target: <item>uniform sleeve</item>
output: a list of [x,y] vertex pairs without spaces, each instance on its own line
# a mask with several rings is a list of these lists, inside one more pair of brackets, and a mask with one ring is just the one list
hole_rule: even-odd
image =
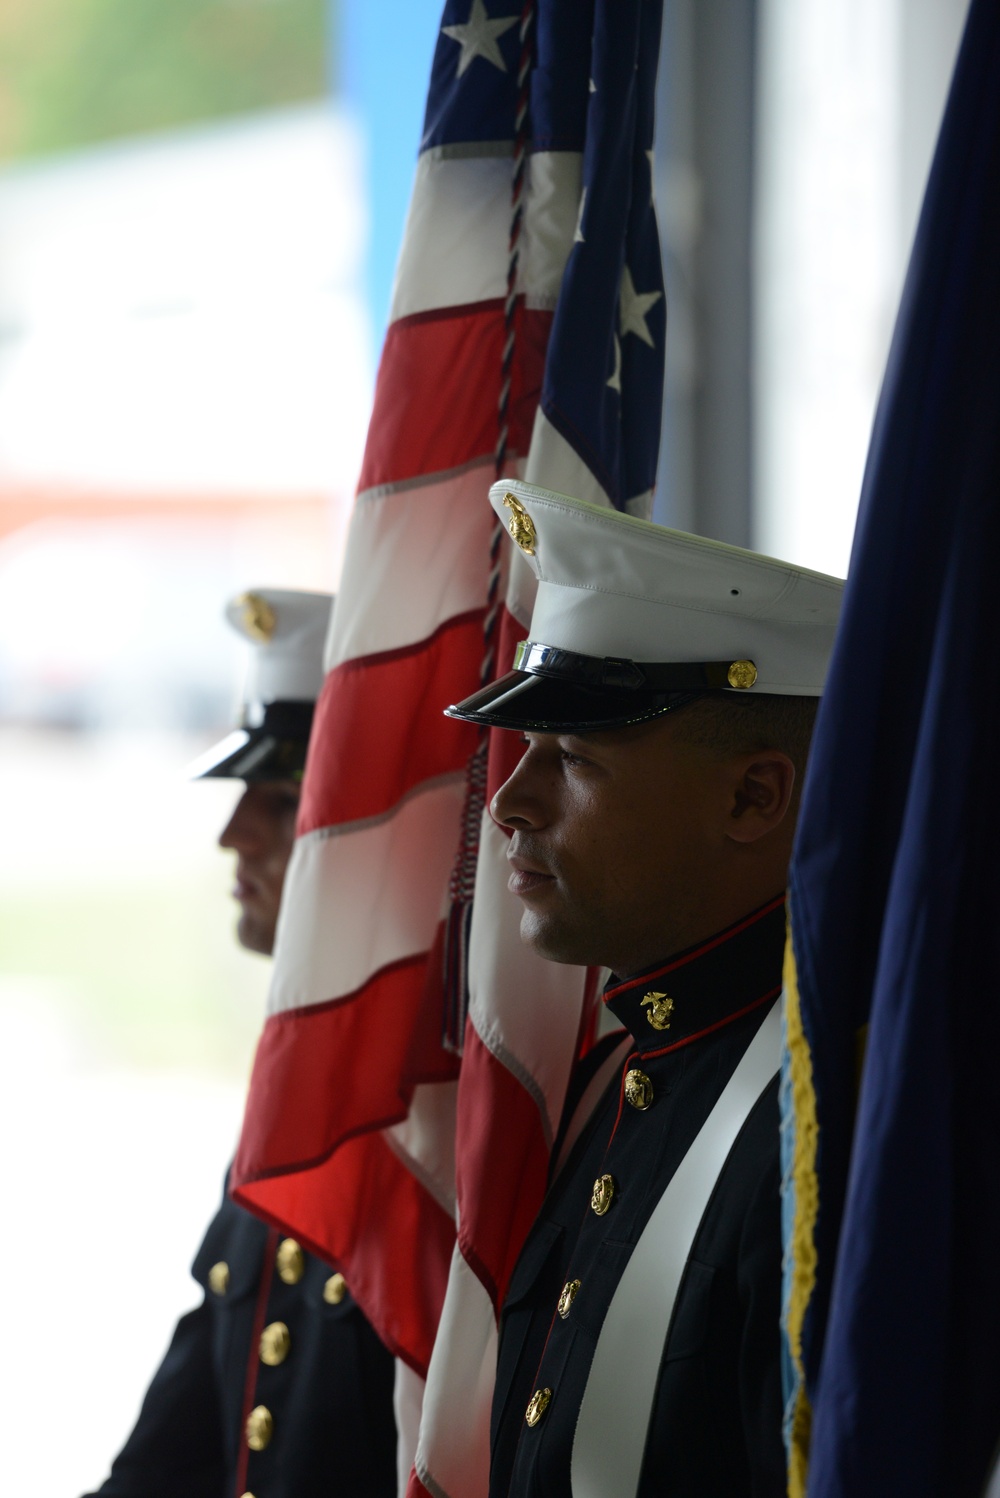
[[741,1234],[738,1269],[738,1290],[743,1316],[739,1366],[739,1399],[753,1498],[784,1498],[787,1490],[786,1466],[782,1432],[782,1403],[780,1363],[781,1255],[780,1205],[780,1179],[777,1164],[763,1174],[751,1198]]
[[204,1303],[178,1321],[170,1346],[146,1393],[136,1425],[114,1463],[109,1477],[90,1498],[187,1498],[223,1498],[226,1472],[221,1436],[221,1420],[213,1371],[213,1345],[210,1307]]

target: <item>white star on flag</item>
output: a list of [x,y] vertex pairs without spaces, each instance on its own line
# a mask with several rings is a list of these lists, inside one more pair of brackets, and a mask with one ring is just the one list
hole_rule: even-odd
[[585,238],[582,231],[582,226],[585,209],[587,194],[587,188],[585,185],[582,190],[573,242],[576,243],[585,243]]
[[651,308],[662,296],[660,290],[642,294],[636,291],[628,265],[623,268],[620,295],[620,330],[622,337],[631,331],[650,347],[656,347],[646,322],[646,315]]
[[614,334],[614,343],[615,362],[612,376],[606,381],[606,385],[615,390],[621,395],[622,391],[621,380],[622,361],[620,340],[617,334]]
[[457,66],[457,77],[461,77],[476,57],[481,57],[506,73],[507,67],[499,48],[497,39],[517,23],[517,15],[490,20],[483,0],[472,0],[468,23],[442,27],[442,32],[451,39],[459,43],[461,48]]

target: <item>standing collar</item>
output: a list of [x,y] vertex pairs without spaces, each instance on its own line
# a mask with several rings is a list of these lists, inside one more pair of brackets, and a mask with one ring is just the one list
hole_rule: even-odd
[[780,993],[785,936],[785,898],[784,893],[715,936],[623,982],[613,978],[604,992],[604,1001],[632,1034],[643,1057],[680,1047],[740,1017]]

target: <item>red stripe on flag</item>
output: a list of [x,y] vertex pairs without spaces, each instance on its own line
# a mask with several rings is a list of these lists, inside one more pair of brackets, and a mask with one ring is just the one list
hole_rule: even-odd
[[[455,1058],[431,1067],[424,1009],[429,954],[421,953],[382,969],[351,996],[268,1016],[255,1057],[245,1118],[232,1178],[241,1183],[289,1170],[307,1170],[322,1164],[338,1146],[358,1132],[383,1128],[404,1119],[414,1086],[420,1081],[442,1080],[457,1073]],[[358,1058],[355,1065],[345,1065],[344,1057]]]
[[[454,1241],[454,1223],[378,1134],[364,1134],[347,1142],[328,1160],[311,1170],[259,1180],[239,1181],[234,1170],[233,1199],[283,1230],[293,1223],[296,1237],[310,1252],[343,1272],[351,1293],[389,1350],[425,1377],[443,1300]],[[372,1068],[358,1064],[358,1072],[367,1076]],[[297,1094],[287,1094],[290,1105]]]
[[[549,1158],[549,1141],[545,1138],[537,1103],[520,1082],[485,1046],[470,1022],[467,1027],[459,1090],[456,1165],[461,1221],[459,1243],[463,1255],[490,1293],[495,1307],[501,1306],[516,1259],[545,1193]],[[504,1120],[502,1129],[496,1128],[496,1119]]]
[[415,1471],[411,1471],[406,1491],[405,1498],[431,1498],[431,1495],[420,1480]]
[[[449,471],[495,450],[497,433],[497,412],[505,328],[502,299],[452,311],[419,313],[390,325],[384,345],[358,492],[418,476]],[[515,316],[516,360],[511,387],[508,454],[526,453],[540,392],[552,312],[526,309],[520,301]],[[447,420],[428,420],[428,391],[434,391],[434,408],[447,414]]]
[[476,689],[483,655],[483,611],[477,610],[448,622],[418,646],[345,662],[328,674],[318,703],[298,820],[297,835],[386,813],[420,783],[464,769],[478,739],[475,727],[444,718],[443,709]]

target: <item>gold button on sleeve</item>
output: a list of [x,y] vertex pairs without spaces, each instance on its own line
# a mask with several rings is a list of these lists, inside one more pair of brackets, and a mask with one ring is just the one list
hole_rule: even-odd
[[291,1338],[288,1326],[279,1320],[266,1326],[261,1333],[259,1344],[259,1358],[266,1366],[278,1366],[284,1362],[291,1350]]
[[273,1436],[274,1428],[273,1416],[268,1408],[263,1405],[259,1405],[250,1412],[246,1424],[246,1441],[249,1448],[255,1452],[263,1451],[269,1444]]
[[568,1318],[572,1304],[581,1287],[581,1279],[575,1279],[565,1284],[560,1295],[557,1307],[559,1316],[564,1320]]
[[534,1392],[527,1407],[525,1418],[528,1426],[533,1427],[537,1425],[551,1402],[552,1396],[552,1390],[548,1388],[540,1388]]
[[227,1292],[230,1280],[230,1272],[228,1264],[222,1260],[211,1266],[208,1272],[208,1281],[211,1291],[218,1296],[224,1296]]
[[594,1183],[591,1200],[591,1206],[596,1215],[601,1216],[605,1215],[611,1206],[616,1187],[613,1177],[609,1174],[603,1174]]
[[641,1069],[633,1068],[627,1072],[624,1081],[625,1097],[630,1106],[638,1111],[644,1111],[649,1108],[653,1100],[653,1088],[650,1078]]
[[305,1269],[305,1260],[303,1252],[297,1241],[291,1238],[284,1238],[279,1245],[276,1254],[276,1268],[281,1281],[288,1285],[295,1285],[302,1279]]
[[324,1301],[331,1305],[337,1305],[342,1302],[347,1292],[347,1285],[343,1274],[336,1272],[329,1277],[324,1284],[323,1295]]

